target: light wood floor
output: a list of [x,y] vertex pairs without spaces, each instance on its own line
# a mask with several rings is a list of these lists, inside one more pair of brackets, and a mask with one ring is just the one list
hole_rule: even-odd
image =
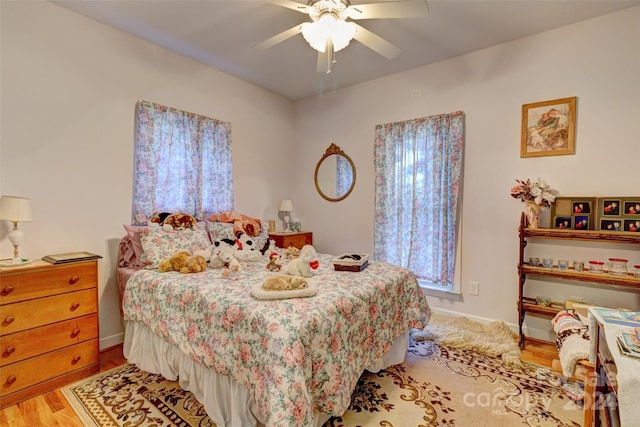
[[[0,426],[15,427],[84,427],[69,405],[59,389],[57,389],[4,409],[0,411]],[[521,360],[541,365],[551,367],[552,361],[558,357],[555,344],[535,340],[527,339]],[[122,346],[120,345],[101,352],[100,359],[101,373],[126,363],[122,353]]]

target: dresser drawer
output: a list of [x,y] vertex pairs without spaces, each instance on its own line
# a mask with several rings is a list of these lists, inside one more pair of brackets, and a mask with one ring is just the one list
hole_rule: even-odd
[[99,362],[98,338],[82,343],[7,366],[0,369],[0,396],[4,396],[47,380]]
[[97,289],[85,290],[58,295],[5,305],[1,306],[0,323],[0,336],[70,319],[90,314],[97,313]]
[[2,271],[0,283],[0,304],[6,304],[79,290],[97,287],[97,262],[74,263],[66,265],[47,266],[30,269],[27,275],[24,270],[8,271]]
[[0,348],[0,366],[4,366],[61,348],[92,339],[98,338],[98,314],[85,316],[8,335],[2,337]]

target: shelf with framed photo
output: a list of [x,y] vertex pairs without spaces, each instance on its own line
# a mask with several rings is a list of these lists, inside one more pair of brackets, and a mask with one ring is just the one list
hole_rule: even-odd
[[598,220],[597,229],[604,231],[620,231],[636,233],[640,233],[640,196],[632,197],[609,196],[598,198],[597,208]]
[[[519,229],[519,256],[518,269],[519,285],[517,306],[518,310],[520,343],[521,348],[524,344],[523,324],[527,313],[536,315],[553,317],[561,308],[554,306],[549,307],[537,305],[532,298],[525,296],[525,286],[528,276],[546,277],[574,283],[589,283],[600,286],[613,286],[621,290],[637,292],[640,290],[640,276],[627,270],[624,274],[615,274],[607,269],[597,271],[581,266],[579,270],[572,267],[559,268],[560,266],[551,265],[547,267],[536,265],[525,261],[525,249],[529,244],[542,243],[538,240],[552,240],[585,242],[585,246],[595,246],[601,243],[632,244],[640,251],[640,233],[633,233],[609,231],[542,228],[535,229],[527,227],[527,221],[524,213],[522,212]],[[582,197],[581,201],[586,201]]]
[[558,229],[583,230],[595,230],[596,219],[597,215],[596,208],[596,197],[591,197],[577,196],[575,197],[556,197],[555,202],[551,208],[551,228]]

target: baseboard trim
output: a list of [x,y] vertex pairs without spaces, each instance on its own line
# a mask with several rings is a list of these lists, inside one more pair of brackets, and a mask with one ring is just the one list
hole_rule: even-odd
[[121,344],[124,342],[124,331],[107,337],[100,337],[100,351],[104,351],[111,348]]

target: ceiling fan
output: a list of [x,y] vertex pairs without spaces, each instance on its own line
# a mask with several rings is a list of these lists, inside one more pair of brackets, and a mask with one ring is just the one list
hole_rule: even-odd
[[426,0],[408,0],[352,5],[349,0],[311,0],[305,5],[292,0],[265,0],[269,3],[294,10],[306,14],[311,18],[311,22],[304,22],[280,33],[256,45],[259,50],[269,48],[301,33],[307,42],[318,52],[317,72],[331,73],[331,64],[336,62],[335,53],[346,47],[353,38],[388,59],[392,59],[400,53],[399,48],[358,24],[346,19],[357,20],[401,18],[422,18],[428,16],[428,6]]

